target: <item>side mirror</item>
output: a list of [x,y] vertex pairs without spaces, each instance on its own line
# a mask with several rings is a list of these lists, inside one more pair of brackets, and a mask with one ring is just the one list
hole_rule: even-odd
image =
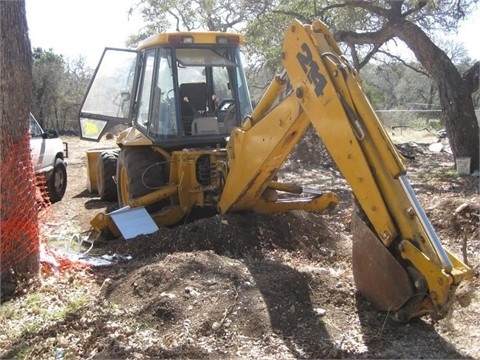
[[57,130],[47,130],[42,133],[42,138],[45,139],[50,139],[57,138],[59,137],[58,132]]

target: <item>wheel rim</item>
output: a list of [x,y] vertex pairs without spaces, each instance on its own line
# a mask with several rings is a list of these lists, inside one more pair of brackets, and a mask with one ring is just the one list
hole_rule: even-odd
[[54,176],[54,187],[57,192],[61,192],[63,188],[64,182],[64,176],[62,171],[56,170]]

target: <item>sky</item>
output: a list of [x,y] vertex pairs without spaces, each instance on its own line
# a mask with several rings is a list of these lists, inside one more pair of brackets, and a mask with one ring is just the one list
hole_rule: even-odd
[[[133,0],[26,0],[26,13],[30,39],[33,47],[40,47],[47,50],[52,48],[55,53],[73,59],[83,55],[88,66],[95,67],[105,47],[115,47],[124,48],[126,39],[142,27],[142,23],[139,16],[129,18],[128,11],[137,1]],[[478,38],[480,31],[480,6],[475,13],[470,15],[468,20],[464,22],[460,29],[458,36],[453,37],[459,41],[463,42],[472,59],[480,60],[480,45]]]
[[105,47],[114,47],[125,48],[125,42],[130,35],[135,33],[143,26],[139,18],[133,19],[129,18],[128,12],[131,6],[135,4],[136,0],[26,0],[26,14],[30,40],[33,47],[40,47],[47,50],[52,48],[55,53],[72,59],[84,55],[88,66],[95,67]]

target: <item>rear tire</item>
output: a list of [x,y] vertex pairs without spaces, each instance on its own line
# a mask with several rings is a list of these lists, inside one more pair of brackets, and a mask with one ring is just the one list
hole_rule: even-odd
[[117,201],[117,187],[114,180],[116,173],[118,155],[118,151],[107,151],[102,153],[97,162],[97,190],[99,195],[102,200],[109,201]]
[[[120,208],[129,205],[130,199],[135,199],[152,192],[167,184],[169,176],[168,166],[165,162],[165,158],[153,150],[149,147],[123,147],[118,156],[116,177],[117,175],[117,183],[118,203]],[[168,200],[159,203],[150,205],[146,207],[149,212],[153,212],[168,204]]]
[[50,202],[53,203],[60,201],[63,197],[65,193],[67,185],[67,177],[66,166],[64,162],[61,158],[58,158],[55,163],[52,173],[47,182],[47,186]]

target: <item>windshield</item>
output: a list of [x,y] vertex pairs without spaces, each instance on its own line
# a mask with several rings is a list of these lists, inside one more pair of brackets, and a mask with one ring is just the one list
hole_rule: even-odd
[[218,53],[210,49],[180,49],[182,48],[176,50],[176,55],[177,59],[182,66],[227,66],[234,67],[238,65]]
[[136,123],[147,132],[151,138],[165,140],[173,138],[208,136],[218,135],[227,137],[235,126],[239,126],[243,117],[251,113],[252,107],[241,64],[238,49],[233,47],[222,47],[215,45],[215,49],[204,47],[187,47],[173,48],[169,47],[145,50],[142,75],[139,86],[139,97],[136,101],[139,106]]

